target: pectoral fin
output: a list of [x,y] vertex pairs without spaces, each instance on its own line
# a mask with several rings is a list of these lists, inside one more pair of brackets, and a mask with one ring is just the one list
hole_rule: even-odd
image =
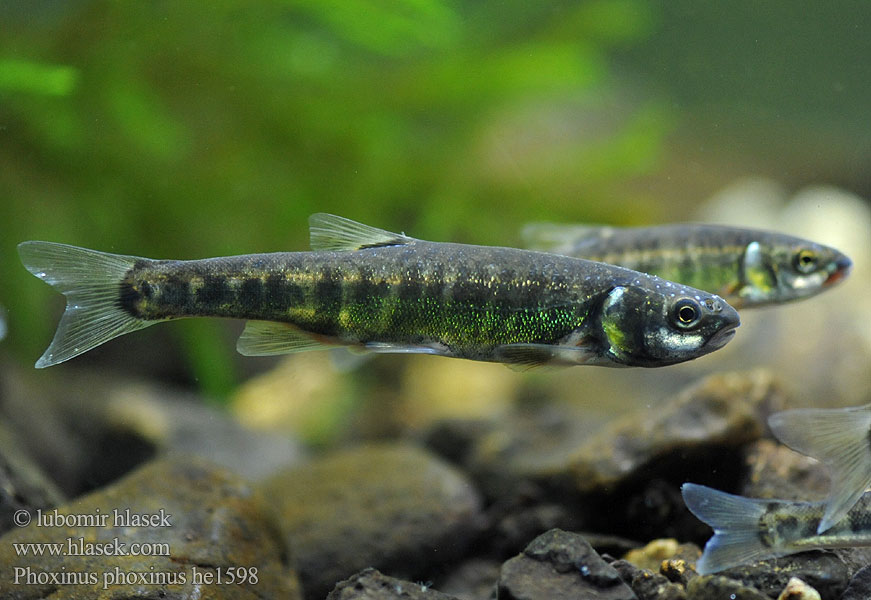
[[600,356],[589,347],[583,346],[550,345],[544,344],[509,344],[496,347],[494,353],[498,360],[514,370],[526,370],[548,366],[564,366],[584,364],[591,364],[601,360]]
[[310,334],[306,334],[291,324],[267,321],[248,321],[243,332],[237,342],[237,350],[240,354],[248,356],[266,356],[325,349],[335,347],[318,340]]
[[413,238],[373,227],[338,216],[325,213],[317,213],[309,216],[310,236],[310,246],[312,250],[331,250],[350,251],[368,248],[402,245],[412,242]]

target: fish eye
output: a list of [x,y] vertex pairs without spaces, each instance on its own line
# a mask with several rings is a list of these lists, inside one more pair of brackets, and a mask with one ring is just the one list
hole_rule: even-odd
[[674,313],[677,325],[684,328],[690,327],[696,324],[701,317],[701,309],[698,303],[689,298],[684,298],[675,303]]
[[811,249],[801,249],[794,255],[794,265],[797,271],[804,274],[809,273],[816,269],[817,260],[817,256]]

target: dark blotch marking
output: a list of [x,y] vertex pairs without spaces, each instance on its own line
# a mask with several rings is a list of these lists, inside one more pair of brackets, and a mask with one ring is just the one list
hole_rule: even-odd
[[214,309],[219,307],[232,301],[232,294],[226,277],[222,276],[209,275],[205,275],[203,286],[196,291],[197,304],[201,307],[207,309]]
[[415,301],[419,299],[423,296],[424,290],[421,273],[419,268],[414,268],[409,270],[400,283],[398,291],[398,296],[400,300],[407,301]]
[[323,267],[319,272],[315,285],[314,292],[316,305],[319,312],[325,313],[325,315],[336,316],[341,306],[342,298],[342,280],[339,272],[335,268],[329,267]]
[[440,264],[435,264],[432,269],[425,279],[424,289],[424,293],[427,297],[438,300],[442,299],[445,287],[444,267]]
[[[161,303],[171,307],[188,308],[191,300],[189,281],[177,276],[169,276],[161,286]],[[143,289],[143,291],[148,298],[148,293]]]
[[383,284],[376,284],[374,280],[374,273],[371,268],[364,266],[360,266],[358,270],[358,281],[353,284],[348,299],[348,303],[356,305],[367,305],[378,298],[383,298],[386,293],[387,286]]
[[140,314],[137,305],[141,301],[142,296],[139,291],[135,289],[132,282],[133,274],[131,269],[125,276],[120,285],[118,297],[116,303],[119,308],[132,316],[139,318]]
[[245,278],[240,287],[238,301],[247,311],[261,311],[265,293],[263,281],[259,278],[255,277]]
[[266,278],[264,290],[265,296],[264,301],[274,310],[279,311],[283,311],[292,306],[298,306],[303,303],[304,297],[302,288],[297,284],[289,282],[280,274],[271,274]]
[[485,289],[480,282],[472,281],[462,276],[452,284],[450,294],[452,300],[461,305],[472,306],[481,306],[487,303],[492,297],[491,291]]

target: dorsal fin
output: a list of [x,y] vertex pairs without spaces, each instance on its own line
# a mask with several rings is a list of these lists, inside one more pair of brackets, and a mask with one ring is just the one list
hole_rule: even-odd
[[413,238],[373,227],[344,218],[326,213],[315,213],[309,217],[310,233],[310,245],[312,250],[356,250],[376,247],[402,245],[413,241]]

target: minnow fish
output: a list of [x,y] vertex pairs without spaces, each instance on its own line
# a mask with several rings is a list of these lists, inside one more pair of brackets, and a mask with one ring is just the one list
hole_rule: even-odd
[[239,318],[249,320],[236,346],[243,355],[270,355],[341,346],[376,352],[424,353],[529,367],[546,364],[584,364],[656,367],[686,361],[720,348],[731,338],[740,321],[736,311],[717,296],[620,267],[526,250],[422,241],[323,213],[310,217],[311,252],[258,254],[195,260],[156,260],[111,254],[48,242],[25,242],[19,245],[20,257],[28,271],[65,294],[68,302],[51,345],[35,365],[39,368],[58,364],[116,337],[168,319],[201,316]]
[[701,559],[697,562],[696,571],[701,574],[707,574],[743,564],[813,549],[865,546],[871,545],[871,494],[864,494],[846,516],[821,535],[816,533],[825,509],[825,502],[800,502],[747,498],[687,482],[681,488],[685,504],[696,517],[714,529],[714,535],[706,544]]
[[831,481],[831,491],[826,501],[827,505],[817,533],[823,533],[843,518],[871,484],[871,404],[863,406],[833,409],[793,409],[772,414],[768,420],[771,430],[780,441],[797,451],[820,461],[827,467]]
[[529,248],[618,265],[702,289],[719,295],[736,308],[746,308],[786,302],[815,295],[847,277],[851,267],[850,259],[835,249],[788,235],[760,230],[714,225],[682,224],[629,228],[533,223],[523,227],[522,236]]

